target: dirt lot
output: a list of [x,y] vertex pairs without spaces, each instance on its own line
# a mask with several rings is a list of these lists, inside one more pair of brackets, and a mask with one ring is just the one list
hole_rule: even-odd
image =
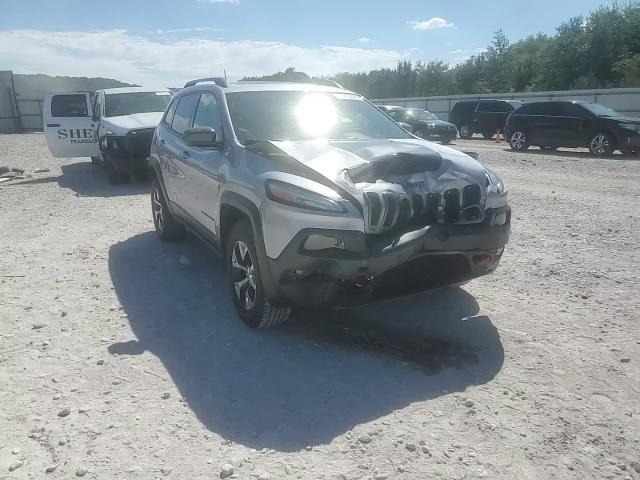
[[[640,161],[618,156],[602,160],[575,151],[515,153],[485,140],[459,141],[455,148],[479,152],[483,161],[500,173],[509,188],[514,211],[511,241],[497,273],[459,289],[331,315],[301,311],[292,325],[270,331],[251,332],[235,318],[219,261],[194,239],[176,244],[162,244],[153,233],[147,183],[111,187],[86,158],[60,162],[49,155],[42,135],[0,135],[0,164],[26,169],[33,177],[0,184],[0,479],[138,478],[218,479],[225,463],[234,467],[234,478],[247,479],[551,479],[640,479],[640,458]],[[50,168],[50,172],[32,173],[37,168]]]

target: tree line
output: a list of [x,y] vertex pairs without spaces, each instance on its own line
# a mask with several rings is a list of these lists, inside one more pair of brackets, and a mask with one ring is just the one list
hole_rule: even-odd
[[261,77],[247,77],[246,80],[269,80],[311,82],[325,82],[332,80],[369,98],[387,98],[394,97],[560,90],[640,86],[640,2],[635,0],[624,4],[615,3],[601,7],[585,17],[577,16],[561,24],[554,35],[536,34],[512,43],[501,29],[495,32],[493,40],[486,50],[457,65],[450,65],[442,61],[419,62],[399,61],[395,68],[385,68],[357,73],[344,72],[328,77],[312,77],[291,67],[283,71]]

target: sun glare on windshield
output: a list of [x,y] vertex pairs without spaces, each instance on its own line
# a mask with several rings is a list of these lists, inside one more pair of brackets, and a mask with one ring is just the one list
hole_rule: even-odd
[[336,109],[332,101],[326,95],[318,94],[310,94],[304,96],[300,101],[295,108],[296,117],[303,131],[307,134],[313,137],[326,137],[338,121],[338,117]]

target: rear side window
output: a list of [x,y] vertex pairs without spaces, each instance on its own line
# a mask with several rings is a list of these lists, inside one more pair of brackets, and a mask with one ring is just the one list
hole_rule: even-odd
[[170,127],[179,134],[183,134],[186,130],[190,128],[194,112],[199,98],[199,94],[192,94],[181,97],[175,111],[175,113]]
[[164,122],[167,126],[171,127],[171,126],[177,105],[178,104],[180,99],[179,98],[172,101],[166,113],[164,118]]
[[193,123],[193,127],[212,127],[216,132],[218,139],[222,138],[222,126],[219,108],[214,95],[210,93],[202,93],[199,101]]
[[491,101],[486,102],[480,102],[477,111],[482,112],[487,112],[500,113],[509,112],[513,111],[513,107],[507,102]]
[[453,106],[452,113],[456,113],[461,114],[471,112],[475,110],[477,103],[475,102],[458,102]]
[[554,116],[559,116],[563,114],[558,107],[558,104],[554,102],[536,102],[538,103],[527,104],[520,108],[517,112],[518,114],[527,115]]
[[53,96],[51,102],[51,117],[88,117],[87,97],[83,94],[63,94]]

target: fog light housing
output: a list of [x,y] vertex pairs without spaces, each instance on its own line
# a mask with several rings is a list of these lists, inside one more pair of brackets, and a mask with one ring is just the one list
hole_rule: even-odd
[[319,234],[311,234],[306,238],[304,245],[304,249],[310,251],[317,251],[335,249],[345,250],[345,246],[344,239],[338,236]]
[[507,214],[508,213],[504,212],[502,213],[496,214],[493,221],[493,225],[501,226],[506,224],[507,220]]

